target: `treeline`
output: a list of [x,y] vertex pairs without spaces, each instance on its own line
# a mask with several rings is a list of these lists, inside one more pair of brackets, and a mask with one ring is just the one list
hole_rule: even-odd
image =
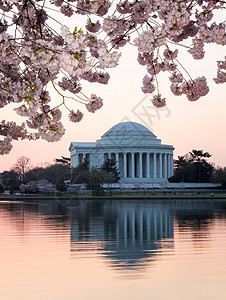
[[44,167],[39,167],[29,168],[29,159],[25,157],[20,157],[10,171],[5,171],[1,173],[0,193],[6,189],[13,193],[19,190],[26,193],[37,193],[40,189],[48,191],[52,191],[54,188],[59,191],[67,191],[68,186],[79,184],[86,184],[87,189],[93,190],[95,194],[102,190],[103,183],[116,183],[119,179],[119,173],[114,159],[109,159],[103,164],[101,168],[90,168],[88,160],[85,160],[82,164],[75,168],[70,169],[70,159],[57,159],[55,164]]
[[[52,191],[56,190],[60,191],[73,190],[73,186],[80,184],[85,184],[87,189],[92,190],[94,194],[100,194],[103,189],[103,183],[114,183],[119,181],[119,174],[115,160],[109,159],[103,164],[101,168],[90,168],[88,160],[86,160],[80,165],[75,168],[71,169],[70,164],[70,159],[63,157],[60,159],[56,159],[54,164],[43,167],[30,167],[30,159],[26,157],[20,157],[10,171],[7,171],[0,173],[0,192],[2,192],[6,189],[13,193],[20,190],[24,192]],[[207,161],[212,155],[202,150],[193,150],[183,156],[178,156],[178,159],[174,160],[174,176],[168,179],[171,182],[202,182],[206,183],[210,182],[217,183],[221,183],[223,187],[226,187],[226,168],[217,167]]]
[[226,188],[226,167],[223,168],[219,167],[215,167],[213,163],[207,162],[207,159],[211,157],[211,154],[202,150],[193,150],[187,154],[183,156],[178,156],[178,159],[174,160],[174,176],[169,179],[170,182],[189,182],[206,183],[210,182],[215,183],[221,183]]

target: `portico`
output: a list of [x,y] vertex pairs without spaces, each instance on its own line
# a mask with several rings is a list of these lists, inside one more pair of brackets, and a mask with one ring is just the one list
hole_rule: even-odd
[[173,146],[169,145],[162,145],[160,140],[148,129],[144,126],[135,122],[123,122],[114,126],[105,133],[100,139],[93,143],[80,143],[72,142],[70,146],[71,158],[71,166],[75,167],[82,163],[85,158],[90,162],[90,166],[101,167],[107,158],[111,158],[115,159],[120,175],[120,181],[125,183],[146,182],[163,182],[173,175]]

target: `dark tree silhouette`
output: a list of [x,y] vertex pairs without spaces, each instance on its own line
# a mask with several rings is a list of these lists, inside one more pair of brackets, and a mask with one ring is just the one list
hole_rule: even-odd
[[14,191],[18,190],[21,183],[18,173],[13,170],[9,171],[5,171],[1,173],[2,183],[5,188],[10,190],[11,193],[14,193]]
[[31,161],[30,162],[30,158],[23,156],[21,157],[19,157],[16,162],[12,169],[17,173],[18,173],[19,177],[21,182],[24,182],[25,173],[28,169]]
[[34,168],[25,173],[25,177],[24,175],[25,181],[26,183],[31,181],[35,181],[45,179],[49,182],[55,184],[59,181],[59,178],[63,177],[64,180],[70,180],[70,167],[71,166],[60,163],[56,163],[45,168],[39,168],[41,167]]
[[188,172],[189,163],[186,158],[186,156],[178,156],[178,159],[176,160],[174,160],[174,165],[177,171],[177,176],[180,177],[181,181],[184,182],[185,180],[185,176],[188,177],[186,176]]
[[61,158],[57,158],[55,159],[56,163],[61,163],[66,165],[70,165],[70,163],[71,159],[67,157],[61,156]]
[[117,182],[120,178],[119,176],[119,172],[117,167],[116,165],[116,161],[113,159],[107,159],[104,163],[102,167],[101,166],[101,170],[105,171],[105,174],[108,176],[105,176],[106,180],[108,180],[107,182],[109,182],[109,176],[110,177],[112,177],[113,182]]
[[61,176],[58,180],[56,184],[56,189],[60,192],[66,192],[67,190],[67,184],[66,184],[63,176]]
[[100,196],[104,194],[103,184],[104,180],[103,175],[100,169],[94,168],[93,167],[90,171],[88,183],[86,187],[87,189],[92,191],[92,195],[95,196]]
[[202,150],[192,150],[192,152],[189,152],[190,156],[190,161],[192,164],[195,177],[195,181],[200,182],[209,182],[213,171],[213,166],[206,161],[206,158],[210,158],[212,156],[209,152],[205,152]]
[[72,169],[71,176],[71,183],[76,184],[84,183],[88,183],[89,179],[90,172],[89,169],[90,162],[86,159],[84,159],[84,162],[79,165],[75,168]]
[[214,168],[212,164],[207,162],[207,158],[211,157],[211,154],[202,150],[193,150],[187,154],[183,156],[178,156],[178,160],[174,160],[174,176],[170,178],[171,183],[172,182],[201,182],[210,182],[211,177]]
[[222,168],[220,167],[216,167],[215,169],[214,167],[213,173],[211,178],[211,182],[217,183],[221,183],[224,188],[226,187],[226,167]]

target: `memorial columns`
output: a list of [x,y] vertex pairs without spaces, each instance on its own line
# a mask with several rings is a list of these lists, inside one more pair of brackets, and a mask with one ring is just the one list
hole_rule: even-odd
[[147,153],[147,166],[146,170],[147,174],[146,174],[148,179],[149,177],[150,179],[150,153]]
[[72,157],[71,162],[71,167],[74,168],[78,166],[78,154],[74,154]]
[[153,178],[156,178],[157,173],[156,166],[157,168],[156,159],[156,153],[153,153]]
[[165,154],[167,153],[163,154],[164,158],[164,176],[162,177],[167,178],[167,154]]
[[115,153],[115,156],[116,160],[115,158],[116,164],[116,165],[119,171],[120,171],[119,168],[119,153]]
[[167,175],[168,178],[171,177],[171,162],[170,158],[171,160],[171,155],[169,154],[167,155],[168,161],[168,177]]
[[128,177],[127,176],[127,156],[125,152],[123,152],[123,164],[124,178]]
[[142,154],[143,153],[139,152],[139,178],[141,178],[143,177],[142,174],[143,176],[142,171],[143,173],[142,166]]
[[162,153],[159,153],[159,178],[162,178],[162,174],[163,176],[162,171]]
[[135,176],[135,159],[133,151],[131,154],[131,177],[134,178]]
[[171,176],[175,175],[174,174],[174,165],[173,158],[173,154],[170,155],[171,167]]

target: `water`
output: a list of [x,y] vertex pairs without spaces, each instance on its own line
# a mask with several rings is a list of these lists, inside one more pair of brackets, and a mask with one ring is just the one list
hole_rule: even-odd
[[69,203],[54,200],[48,202],[24,203],[0,202],[0,300],[23,299],[41,300],[48,299],[85,300],[102,299],[115,300],[128,299],[132,300],[145,299],[171,300],[204,299],[226,299],[226,202],[220,201],[198,201],[194,200],[178,201],[109,201],[92,201]]

